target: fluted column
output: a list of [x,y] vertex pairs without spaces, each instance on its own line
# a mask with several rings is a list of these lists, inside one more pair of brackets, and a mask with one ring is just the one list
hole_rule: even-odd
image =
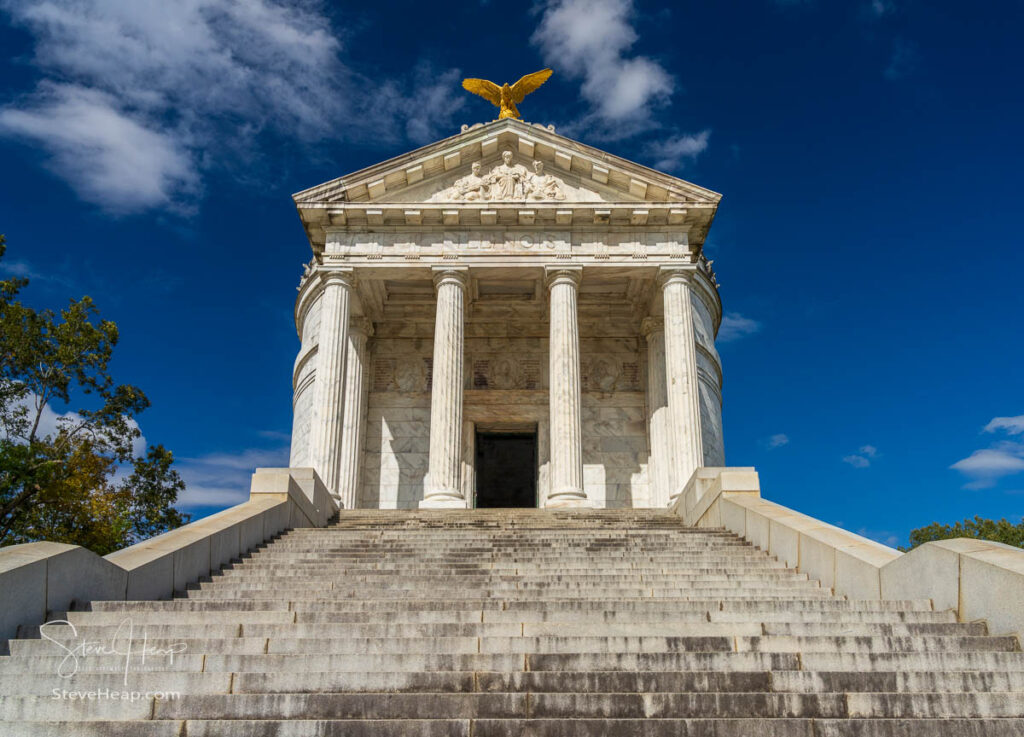
[[349,325],[344,390],[343,424],[340,455],[340,477],[338,489],[338,500],[342,509],[355,509],[358,500],[368,389],[367,341],[373,330],[372,323],[365,318],[351,318]]
[[583,487],[581,396],[581,382],[577,295],[582,272],[580,267],[558,268],[554,267],[547,270],[547,279],[550,296],[549,384],[550,426],[550,490],[545,507],[574,507],[589,506]]
[[315,425],[313,429],[313,465],[330,493],[336,497],[338,493],[344,402],[344,387],[350,303],[350,291],[354,282],[352,269],[344,269],[324,272],[324,291],[322,296],[315,392]]
[[650,502],[653,507],[665,507],[668,503],[671,486],[672,440],[671,435],[672,429],[667,397],[664,322],[661,317],[648,317],[643,321],[641,329],[647,340],[647,403],[650,452],[648,459],[648,476],[650,487]]
[[670,501],[674,500],[695,470],[701,466],[703,461],[695,339],[690,282],[693,277],[692,269],[662,267],[659,280],[663,292],[666,380],[667,397],[672,429],[671,435],[674,458],[670,490]]
[[467,501],[462,492],[460,480],[463,423],[464,329],[465,293],[469,271],[464,267],[438,267],[433,271],[437,296],[432,373],[429,457],[429,485],[420,508],[467,508]]

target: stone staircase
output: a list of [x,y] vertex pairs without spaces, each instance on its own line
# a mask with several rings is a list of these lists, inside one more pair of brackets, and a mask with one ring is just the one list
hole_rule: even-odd
[[[726,531],[688,529],[664,511],[493,510],[454,512],[353,511],[327,529],[294,529],[172,601],[92,602],[87,610],[62,614],[71,624],[25,629],[0,660],[0,731],[2,735],[244,737],[413,735],[447,737],[614,735],[748,737],[1024,736],[1024,656],[1014,638],[989,636],[983,623],[958,624],[951,612],[933,611],[929,601],[849,601],[835,596]],[[97,692],[136,692],[137,698],[53,698],[57,692]],[[154,698],[150,692],[180,692],[177,698]]]

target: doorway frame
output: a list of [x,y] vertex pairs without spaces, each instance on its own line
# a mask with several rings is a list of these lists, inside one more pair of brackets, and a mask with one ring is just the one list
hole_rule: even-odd
[[534,506],[524,508],[541,508],[546,495],[544,485],[546,481],[547,447],[546,423],[539,420],[526,420],[506,421],[484,420],[482,421],[467,421],[463,423],[463,464],[462,485],[464,494],[471,502],[470,508],[477,508],[477,493],[476,442],[477,434],[526,434],[533,435],[535,439],[534,494]]
[[472,444],[473,487],[472,492],[472,508],[477,508],[477,495],[476,442],[478,435],[497,435],[532,436],[534,443],[534,464],[533,475],[534,497],[532,506],[509,508],[539,508],[541,504],[540,477],[540,434],[537,422],[485,422],[483,423],[473,423]]

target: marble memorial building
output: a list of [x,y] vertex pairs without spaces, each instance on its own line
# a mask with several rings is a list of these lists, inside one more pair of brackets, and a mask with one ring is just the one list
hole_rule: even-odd
[[722,366],[713,342],[722,315],[715,277],[701,251],[720,198],[719,194],[560,136],[553,129],[510,118],[464,128],[460,134],[301,192],[294,198],[314,255],[302,278],[294,313],[301,344],[294,370],[294,419],[290,467],[313,467],[345,508],[400,508],[524,506],[664,507],[699,466],[724,466],[721,414]]

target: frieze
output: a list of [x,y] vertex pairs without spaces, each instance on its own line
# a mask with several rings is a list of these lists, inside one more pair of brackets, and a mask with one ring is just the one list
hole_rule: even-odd
[[481,161],[472,162],[470,173],[432,195],[427,201],[434,202],[562,201],[566,199],[565,181],[546,171],[544,161],[536,160],[532,162],[532,171],[521,164],[514,163],[513,151],[505,150],[502,154],[502,163],[493,166],[487,173],[483,173]]
[[606,234],[598,239],[588,234],[573,240],[568,233],[551,232],[483,231],[466,231],[416,235],[405,233],[331,233],[327,246],[327,258],[359,257],[378,260],[391,256],[404,259],[455,253],[487,255],[527,254],[556,256],[590,255],[600,258],[616,257],[645,258],[649,255],[679,258],[689,256],[690,250],[684,234],[644,233],[627,232]]

